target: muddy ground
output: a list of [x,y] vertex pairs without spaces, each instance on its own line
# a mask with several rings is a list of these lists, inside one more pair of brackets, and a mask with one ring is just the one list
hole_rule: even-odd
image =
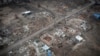
[[[39,0],[36,1],[31,3],[25,4],[19,4],[13,5],[13,4],[5,6],[0,8],[0,24],[1,22],[0,27],[1,25],[0,32],[0,48],[1,50],[5,49],[5,48],[17,43],[19,41],[25,38],[26,38],[31,35],[44,28],[53,23],[55,23],[55,21],[63,18],[67,16],[69,14],[74,12],[72,11],[78,11],[76,10],[83,8],[81,7],[87,6],[85,5],[91,2],[83,2],[72,0],[69,1],[69,0],[65,2],[65,0],[54,1],[52,0],[48,1],[50,0],[43,1],[41,0],[37,1]],[[83,36],[86,41],[84,42],[80,45],[74,51],[73,49],[73,45],[67,44],[63,42],[63,47],[61,48],[57,48],[57,46],[51,47],[53,53],[54,51],[55,56],[83,56],[81,55],[88,56],[100,56],[100,45],[99,41],[100,27],[100,22],[96,20],[92,17],[92,14],[95,12],[100,12],[100,6],[93,6],[89,8],[76,14],[71,16],[71,17],[65,19],[51,27],[51,29],[47,30],[46,30],[37,36],[35,37],[27,44],[27,42],[24,44],[9,51],[6,56],[24,56],[24,55],[28,56],[32,56],[33,53],[34,55],[34,47],[30,46],[35,39],[37,38],[39,39],[42,34],[48,33],[52,34],[53,30],[54,32],[56,28],[69,27],[71,27],[77,30],[82,33]],[[90,28],[86,30],[79,28],[75,27],[74,23],[73,25],[73,20],[70,24],[70,19],[79,19],[84,20],[88,23],[87,27]],[[23,16],[21,13],[28,10],[32,11],[32,14],[27,16]],[[25,52],[20,52],[20,48],[26,48],[24,47],[28,48],[23,51]],[[73,35],[71,35],[67,32],[65,33],[69,36],[67,37],[73,37]],[[31,53],[29,54],[31,55],[27,55],[26,51],[27,52]],[[31,44],[28,44],[30,43],[31,41]],[[69,40],[64,40],[67,41]],[[81,6],[78,6],[79,5]]]

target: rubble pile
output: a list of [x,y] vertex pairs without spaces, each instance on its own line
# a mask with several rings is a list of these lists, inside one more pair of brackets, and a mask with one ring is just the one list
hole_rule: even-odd
[[86,31],[90,29],[91,28],[89,24],[84,20],[80,19],[71,19],[67,21],[66,22],[67,25],[72,27],[82,29],[80,30]]

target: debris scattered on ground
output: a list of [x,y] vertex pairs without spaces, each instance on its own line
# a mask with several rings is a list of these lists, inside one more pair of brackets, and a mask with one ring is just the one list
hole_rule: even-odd
[[42,48],[46,51],[50,48],[50,47],[46,45],[45,44]]
[[86,31],[92,27],[86,22],[87,21],[80,19],[78,19],[74,18],[76,19],[71,19],[66,22],[67,25],[72,27],[80,29],[84,31]]
[[54,36],[63,37],[65,37],[64,31],[63,31],[60,29],[56,29],[56,33],[55,31]]
[[28,31],[29,31],[29,29],[28,25],[24,25],[23,27],[25,32]]
[[[11,47],[16,46],[17,47],[13,49],[8,52],[8,56],[48,56],[66,56],[64,55],[70,56],[74,56],[69,54],[73,54],[71,53],[75,51],[80,55],[81,52],[83,53],[87,52],[88,52],[86,48],[85,52],[83,50],[84,48],[83,45],[85,45],[89,42],[91,43],[90,37],[88,37],[84,36],[86,32],[90,29],[92,25],[91,24],[88,20],[90,20],[89,17],[91,13],[89,11],[85,10],[80,12],[76,14],[71,16],[71,17],[66,18],[67,16],[77,11],[82,8],[90,2],[85,2],[85,0],[80,1],[72,0],[64,1],[66,0],[58,0],[60,1],[49,0],[51,1],[47,0],[44,1],[40,0],[35,0],[37,1],[30,3],[21,5],[10,5],[7,7],[0,8],[0,16],[1,16],[0,20],[3,20],[0,22],[4,26],[0,27],[4,29],[0,29],[0,48],[1,50],[8,47],[11,48]],[[44,31],[36,36],[33,37],[34,34],[38,34],[37,33],[42,31],[43,29]],[[27,39],[26,38],[30,40],[25,41],[23,42],[25,43],[19,42]],[[82,46],[83,48],[83,49],[82,49],[80,53],[79,53],[78,49],[81,49]],[[49,28],[46,30],[44,30],[46,26],[47,27]],[[60,21],[61,22],[59,22],[55,24],[56,21]],[[22,44],[22,45],[16,45],[18,44]],[[52,26],[53,27],[48,27],[48,26]],[[85,55],[88,56],[92,56],[90,55]],[[88,47],[84,46],[87,48],[90,48]],[[62,21],[59,20],[63,19]],[[41,3],[39,2],[41,1]],[[10,47],[8,46],[12,46]],[[90,40],[87,40],[88,39]]]

